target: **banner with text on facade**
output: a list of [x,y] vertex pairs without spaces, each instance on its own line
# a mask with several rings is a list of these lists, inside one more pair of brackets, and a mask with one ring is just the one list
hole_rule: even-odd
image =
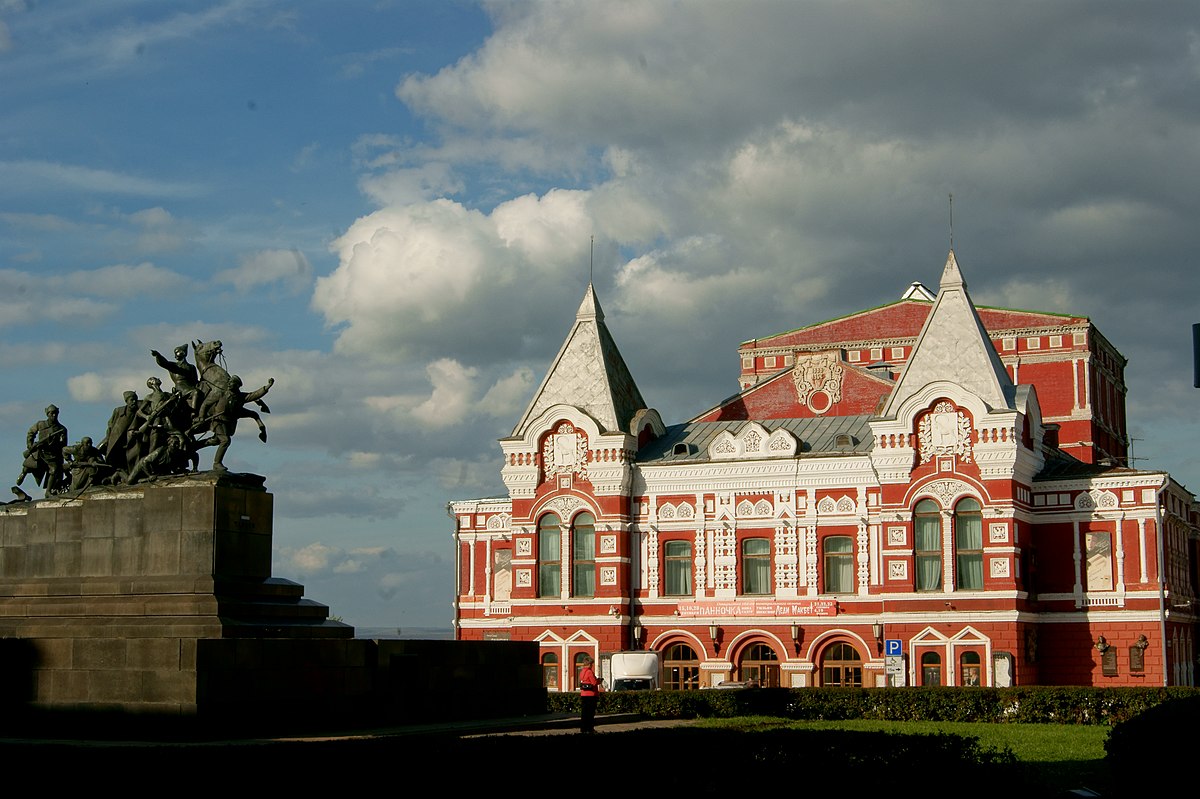
[[838,604],[836,599],[781,601],[776,600],[754,601],[739,600],[725,601],[681,602],[678,607],[679,616],[687,618],[710,617],[765,617],[780,618],[836,616],[838,612]]

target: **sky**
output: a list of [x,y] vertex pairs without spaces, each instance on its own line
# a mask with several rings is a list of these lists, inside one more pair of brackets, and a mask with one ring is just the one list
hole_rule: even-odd
[[243,423],[225,462],[233,470],[263,474],[274,497],[274,569],[350,624],[366,627],[450,627],[454,550],[447,501],[504,494],[498,439],[510,434],[567,333],[591,275],[609,327],[645,399],[670,424],[684,422],[737,390],[738,343],[897,300],[913,280],[935,288],[950,245],[950,194],[955,254],[976,304],[1086,315],[1124,355],[1135,466],[1165,470],[1194,491],[1200,484],[1191,336],[1200,279],[1200,5],[1188,2],[750,0],[493,2],[392,0],[0,0],[0,459],[17,478],[26,431],[54,402],[71,437],[101,439],[111,410],[153,375],[168,379],[149,355],[197,339],[222,339],[228,364],[252,388],[273,378],[266,445]]

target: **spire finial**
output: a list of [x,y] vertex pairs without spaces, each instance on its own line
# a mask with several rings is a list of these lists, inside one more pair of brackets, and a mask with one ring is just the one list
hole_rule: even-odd
[[949,228],[950,248],[952,251],[954,247],[953,236],[953,196],[951,192],[949,195]]
[[590,238],[589,265],[589,286],[593,283],[594,252],[594,234],[592,234]]

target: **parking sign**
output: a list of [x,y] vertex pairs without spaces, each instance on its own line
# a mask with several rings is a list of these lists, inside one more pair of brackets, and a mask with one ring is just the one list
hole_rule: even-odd
[[887,639],[885,642],[885,655],[891,657],[900,656],[902,653],[902,641],[899,639]]

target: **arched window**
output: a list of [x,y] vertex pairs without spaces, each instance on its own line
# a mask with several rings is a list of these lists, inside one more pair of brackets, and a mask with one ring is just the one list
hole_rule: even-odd
[[543,684],[546,689],[556,691],[559,689],[559,662],[557,654],[551,653],[546,653],[542,658]]
[[764,538],[745,539],[742,543],[742,570],[743,580],[742,593],[762,595],[771,593],[770,542]]
[[759,643],[751,645],[743,654],[739,666],[739,679],[748,683],[752,681],[757,682],[760,687],[778,687],[780,683],[780,671],[778,658],[774,650],[766,644]]
[[699,688],[699,662],[695,650],[685,644],[680,643],[669,646],[664,653],[663,666],[663,688],[670,690],[693,690]]
[[572,543],[572,572],[571,595],[575,597],[591,597],[595,595],[596,579],[595,548],[595,520],[591,514],[585,512],[577,515],[573,521],[571,537]]
[[692,545],[689,541],[673,540],[664,543],[664,571],[665,577],[664,594],[671,596],[683,596],[692,594],[692,572],[693,568],[692,553]]
[[586,662],[591,656],[583,651],[575,655],[573,659],[573,673],[574,677],[572,690],[579,690],[580,686],[580,674]]
[[916,587],[917,591],[940,591],[942,587],[942,566],[943,562],[941,520],[940,507],[932,500],[926,499],[917,503],[914,512],[914,530]]
[[561,522],[556,514],[550,513],[540,518],[538,528],[538,596],[558,598],[561,592]]
[[983,550],[981,505],[974,498],[964,498],[954,508],[954,523],[957,587],[961,590],[983,590]]
[[862,659],[857,650],[851,644],[838,642],[827,648],[822,654],[821,673],[822,686],[862,687]]
[[978,653],[969,651],[962,654],[960,658],[960,672],[959,685],[972,687],[982,685],[981,659]]
[[852,593],[854,588],[853,542],[849,536],[828,536],[823,541],[825,571],[824,593]]
[[927,686],[938,686],[942,685],[942,679],[941,674],[942,670],[941,661],[941,656],[935,652],[926,652],[921,657],[921,669],[922,685]]

